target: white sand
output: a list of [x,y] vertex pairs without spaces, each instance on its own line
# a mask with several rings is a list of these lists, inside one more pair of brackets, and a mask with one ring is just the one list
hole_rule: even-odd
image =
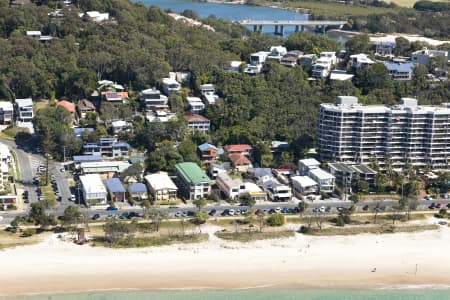
[[[311,237],[298,234],[292,238],[279,240],[259,241],[247,244],[223,241],[211,235],[209,242],[193,245],[177,245],[151,248],[119,250],[77,245],[61,241],[54,235],[41,244],[0,251],[0,295],[42,293],[75,292],[102,289],[218,288],[238,288],[254,286],[375,287],[386,285],[437,284],[450,285],[450,261],[447,257],[447,251],[450,247],[450,228],[446,227],[435,231],[410,234],[363,235],[344,237]],[[209,227],[204,229],[211,233],[218,228]]]
[[438,46],[446,43],[450,43],[450,41],[445,41],[433,39],[418,35],[400,33],[396,33],[394,34],[372,35],[370,37],[370,41],[373,42],[390,42],[394,43],[396,38],[398,37],[402,37],[406,39],[410,42],[415,42],[417,41],[426,43],[433,46]]

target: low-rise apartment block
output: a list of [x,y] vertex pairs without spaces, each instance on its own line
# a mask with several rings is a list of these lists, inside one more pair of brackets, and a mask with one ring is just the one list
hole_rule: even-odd
[[177,181],[178,187],[179,185],[180,194],[190,200],[205,198],[209,197],[211,185],[211,180],[197,164],[192,162],[184,162],[176,165]]

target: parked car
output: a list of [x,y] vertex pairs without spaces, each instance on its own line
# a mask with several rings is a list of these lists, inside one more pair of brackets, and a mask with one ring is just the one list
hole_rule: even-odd
[[434,209],[436,207],[435,203],[431,203],[431,205],[427,208],[431,209]]
[[136,212],[132,211],[133,212],[129,212],[126,218],[129,219],[140,217],[140,214]]
[[181,212],[177,212],[173,215],[176,217],[177,217],[177,218],[182,216]]
[[362,210],[363,209],[365,211],[367,211],[369,207],[370,206],[367,205],[363,206]]
[[325,210],[325,206],[321,206],[319,209],[320,212],[325,212],[326,208]]
[[100,219],[100,215],[99,214],[95,214],[92,216],[92,220],[96,220]]
[[28,191],[24,191],[22,194],[22,196],[24,199],[28,199],[29,193]]
[[281,212],[281,208],[280,207],[276,207],[275,210],[276,213],[280,213]]
[[76,199],[75,195],[71,194],[69,201],[70,200],[71,201],[75,201]]
[[285,207],[284,206],[281,210],[282,213],[284,214],[288,213],[288,209]]
[[113,206],[109,206],[105,209],[108,211],[117,211],[118,209],[118,208]]
[[332,208],[329,206],[327,206],[325,210],[326,212],[330,212]]
[[208,214],[211,216],[214,216],[216,213],[216,209],[212,209]]
[[228,211],[228,215],[233,216],[235,214],[235,210],[233,209],[229,209]]
[[62,169],[61,167],[59,171],[62,173],[66,172],[65,171],[65,169],[63,166]]
[[121,220],[122,219],[128,218],[129,213],[125,211],[126,212],[123,212],[120,216]]
[[436,206],[437,209],[440,209],[442,207],[441,203],[437,203]]
[[246,209],[242,209],[241,212],[242,215],[244,215],[248,213],[248,210]]

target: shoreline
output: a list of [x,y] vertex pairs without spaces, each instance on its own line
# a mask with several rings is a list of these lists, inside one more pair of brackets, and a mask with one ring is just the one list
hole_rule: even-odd
[[[36,245],[19,247],[0,251],[1,269],[9,271],[0,273],[2,285],[0,296],[71,294],[112,291],[166,291],[201,290],[290,289],[353,289],[357,290],[380,289],[398,289],[413,288],[450,289],[450,260],[445,260],[445,255],[441,250],[450,247],[450,228],[441,228],[435,231],[415,233],[396,233],[388,235],[365,234],[354,236],[313,237],[299,234],[291,238],[259,241],[247,243],[227,242],[219,239],[211,234],[218,227],[203,228],[210,233],[210,239],[198,244],[175,245],[149,248],[115,249],[77,245],[61,241],[55,234]],[[33,282],[32,286],[23,283]]]

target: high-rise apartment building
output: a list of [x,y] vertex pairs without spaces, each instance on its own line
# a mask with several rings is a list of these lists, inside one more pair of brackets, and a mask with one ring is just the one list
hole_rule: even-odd
[[416,99],[408,98],[402,98],[400,103],[394,106],[378,105],[359,105],[357,97],[345,96],[338,96],[335,104],[321,104],[318,128],[318,151],[320,159],[332,162],[336,161],[341,162],[368,163],[373,159],[377,159],[382,166],[388,161],[392,162],[393,167],[399,169],[407,163],[420,167],[429,167],[435,170],[450,169],[450,103],[446,103],[439,106],[419,106]]

